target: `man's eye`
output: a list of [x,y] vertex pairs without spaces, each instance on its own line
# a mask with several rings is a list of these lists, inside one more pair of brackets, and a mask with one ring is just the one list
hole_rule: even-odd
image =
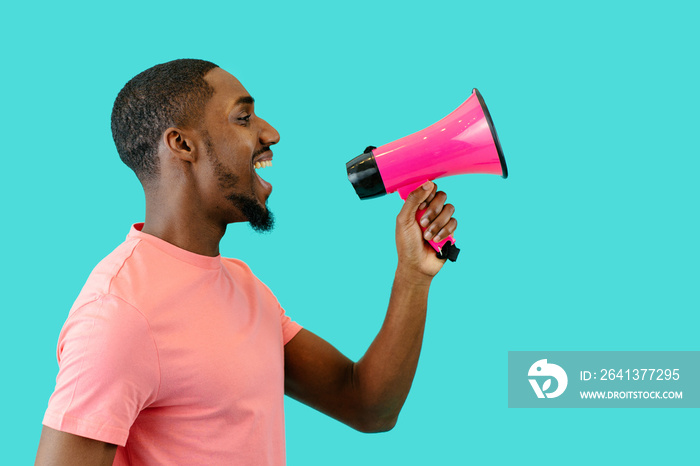
[[243,121],[244,123],[248,123],[252,115],[253,114],[249,114],[245,116],[237,119],[240,121]]

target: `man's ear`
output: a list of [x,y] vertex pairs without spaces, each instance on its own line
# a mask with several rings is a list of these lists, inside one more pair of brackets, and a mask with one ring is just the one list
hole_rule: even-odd
[[196,147],[191,132],[174,127],[168,127],[163,134],[163,143],[170,153],[179,159],[188,162],[194,162],[197,158]]

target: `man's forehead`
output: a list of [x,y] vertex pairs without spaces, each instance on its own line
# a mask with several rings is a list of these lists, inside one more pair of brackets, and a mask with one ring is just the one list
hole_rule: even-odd
[[238,80],[232,75],[226,71],[220,68],[214,68],[206,74],[204,78],[215,90],[212,100],[217,100],[217,104],[228,106],[232,103],[238,101],[241,97],[250,96],[248,92]]

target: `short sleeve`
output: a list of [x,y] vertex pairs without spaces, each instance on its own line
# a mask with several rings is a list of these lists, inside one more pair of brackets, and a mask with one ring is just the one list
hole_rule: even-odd
[[160,374],[157,350],[146,318],[136,309],[117,297],[107,295],[84,305],[71,313],[60,334],[58,346],[59,371],[55,390],[50,399],[43,423],[50,428],[93,439],[124,446],[131,426],[140,412],[157,398],[160,380]]
[[290,316],[287,316],[283,308],[280,305],[280,312],[281,324],[283,340],[283,345],[286,345],[302,328],[302,326],[296,322],[291,320]]

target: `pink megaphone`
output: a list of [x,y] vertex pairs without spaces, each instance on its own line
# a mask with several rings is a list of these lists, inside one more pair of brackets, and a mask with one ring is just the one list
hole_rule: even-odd
[[[442,177],[464,174],[494,174],[507,178],[507,166],[491,116],[481,95],[477,89],[473,89],[472,95],[460,106],[447,116],[425,129],[379,147],[369,146],[363,153],[346,164],[349,179],[361,200],[397,191],[404,201],[410,193],[424,183]],[[441,259],[456,260],[459,250],[455,245],[454,237],[450,236],[437,243],[429,241]],[[417,219],[421,218],[425,211],[418,211]]]

